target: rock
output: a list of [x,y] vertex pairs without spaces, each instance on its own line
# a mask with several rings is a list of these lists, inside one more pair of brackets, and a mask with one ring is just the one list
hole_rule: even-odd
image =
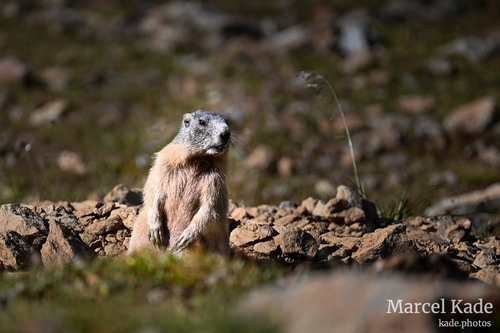
[[493,249],[485,249],[480,252],[476,257],[473,262],[473,266],[474,265],[480,268],[484,268],[487,266],[492,266],[497,265],[500,263],[498,257]]
[[254,232],[241,228],[236,228],[231,232],[230,237],[230,244],[238,247],[250,245],[261,239],[261,237],[258,233]]
[[117,202],[115,203],[123,204],[129,206],[134,206],[142,204],[142,190],[133,190],[123,184],[119,184],[114,187],[111,191],[106,194],[103,200],[106,203]]
[[31,245],[25,242],[20,234],[14,231],[0,232],[0,272],[5,271],[3,270],[14,271],[21,270],[27,268],[32,263],[33,255],[32,257]]
[[50,67],[43,70],[41,74],[41,78],[45,84],[50,90],[59,92],[64,90],[67,86],[69,82],[69,76],[68,71],[60,67]]
[[[138,215],[140,210],[141,206],[120,206],[116,209],[112,210],[109,216],[109,219],[114,221],[118,220],[122,222],[122,223],[127,229],[131,230]],[[117,223],[119,222],[114,222]]]
[[[342,62],[340,67],[343,74],[347,75],[352,74],[365,68],[373,64],[374,58],[371,52],[367,51],[361,51],[351,54]],[[356,90],[360,90],[367,85],[366,81],[364,77],[359,81],[353,80],[352,87]],[[361,77],[357,77],[358,79]]]
[[334,196],[336,192],[335,188],[331,183],[331,182],[325,179],[321,179],[314,184],[314,190],[317,195],[324,197],[330,197]]
[[112,257],[114,257],[118,256],[126,251],[127,248],[122,244],[113,243],[109,243],[104,246],[104,255]]
[[313,210],[312,213],[312,215],[319,216],[324,216],[325,203],[321,200],[317,201],[316,205]]
[[[337,197],[330,200],[324,205],[323,206],[322,214],[321,215],[328,218],[333,217],[334,215],[339,213],[349,207],[349,204],[347,200]],[[337,192],[338,194],[338,189]]]
[[443,125],[447,132],[453,134],[463,134],[476,135],[482,133],[493,121],[496,109],[495,99],[490,96],[486,96],[465,105],[463,105],[452,111],[443,121]]
[[391,255],[405,253],[413,253],[415,250],[411,242],[406,235],[406,226],[399,224],[393,225],[384,228],[375,230],[374,232],[363,235],[358,245],[358,250],[352,254],[352,258],[359,263],[363,263],[375,261]]
[[353,251],[357,250],[357,245],[359,241],[359,237],[340,237],[334,232],[325,232],[320,237],[321,243],[319,247],[317,255],[317,259],[322,260],[328,261],[334,258],[344,259],[349,258]]
[[292,258],[299,257],[314,258],[317,252],[319,246],[317,240],[312,236],[308,233],[298,228],[287,230],[274,238],[275,242],[280,248],[284,255]]
[[346,13],[338,22],[341,32],[338,43],[338,45],[341,51],[348,56],[365,52],[370,50],[371,39],[369,27],[369,16],[367,11],[363,10],[357,10]]
[[446,146],[446,139],[444,135],[444,131],[440,123],[433,119],[427,116],[420,115],[414,119],[412,134],[414,135],[415,139],[421,141],[424,145],[430,149],[439,151],[444,149]]
[[102,236],[107,234],[118,230],[123,227],[123,223],[122,219],[118,216],[114,216],[108,218],[104,220],[99,220],[92,223],[85,228],[86,232],[93,235],[98,236]]
[[293,214],[288,214],[274,221],[274,225],[280,227],[286,227],[290,225],[290,224],[299,220],[301,220],[301,218],[299,215]]
[[68,110],[68,101],[60,99],[48,103],[33,111],[29,119],[31,125],[36,126],[47,125],[52,124],[59,121],[62,117]]
[[480,62],[494,55],[500,48],[500,39],[498,34],[493,34],[485,38],[481,38],[474,36],[463,38],[459,38],[441,47],[441,51],[446,55],[457,54],[465,56],[469,60],[473,62]]
[[305,28],[301,26],[295,25],[287,28],[279,32],[274,34],[268,38],[265,43],[266,48],[267,48],[274,52],[286,52],[298,49],[305,46],[310,43],[310,32]]
[[250,169],[256,168],[262,170],[268,171],[270,172],[274,170],[276,162],[275,159],[275,155],[273,151],[268,146],[260,145],[254,149],[250,155],[246,158],[245,163]]
[[348,209],[343,212],[344,218],[344,222],[346,225],[350,225],[355,223],[364,222],[365,222],[365,213],[362,209],[355,207],[353,207]]
[[472,226],[473,230],[481,231],[480,219],[476,221],[476,213],[486,212],[490,214],[500,213],[500,183],[496,183],[484,189],[470,192],[455,196],[443,199],[439,201],[425,210],[424,214],[430,216],[435,216],[449,214],[469,216],[472,221]]
[[417,114],[427,112],[435,108],[436,106],[436,100],[434,96],[430,95],[418,95],[414,96],[403,96],[399,98],[398,103],[399,108],[404,112],[411,114]]
[[[367,200],[360,195],[359,192],[349,187],[344,185],[340,185],[337,189],[336,199],[347,202],[349,207],[359,208],[363,211],[365,216],[364,223],[370,228],[374,228],[378,218],[377,208],[375,204]],[[352,222],[361,222],[361,219],[353,219]]]
[[[475,281],[457,282],[444,279],[422,279],[394,273],[375,274],[371,271],[336,271],[332,273],[315,275],[293,282],[287,281],[286,285],[265,287],[250,294],[241,304],[241,311],[255,318],[260,316],[280,325],[281,331],[288,333],[311,332],[321,333],[326,332],[436,332],[442,330],[437,328],[438,321],[461,320],[468,319],[472,322],[489,323],[494,331],[498,330],[497,313],[495,309],[500,308],[500,292],[491,286]],[[451,313],[451,300],[460,300],[460,304],[470,303],[470,305],[491,303],[492,313],[486,313],[482,310],[469,315]],[[426,303],[435,304],[437,313],[423,313],[420,308],[416,311],[417,303],[421,305]],[[411,314],[404,311],[407,305],[411,307]]]
[[488,284],[493,286],[500,287],[500,273],[497,267],[493,266],[486,266],[475,273],[471,274],[471,277],[482,281]]
[[[292,158],[288,157],[282,157],[278,160],[277,165],[277,170],[279,175],[283,177],[287,177],[291,176],[294,170],[294,162]],[[0,102],[0,106],[1,108],[1,104]]]
[[339,200],[344,200],[348,203],[350,207],[356,207],[361,208],[362,202],[362,196],[356,191],[350,187],[343,185],[341,185],[337,187],[337,191],[336,198]]
[[444,76],[448,76],[452,74],[456,71],[456,69],[452,62],[444,58],[431,58],[426,61],[425,65],[428,70],[432,73],[436,75]]
[[319,200],[315,199],[311,197],[308,197],[302,201],[298,209],[303,208],[307,213],[312,214]]
[[87,257],[86,245],[73,233],[70,230],[59,224],[54,220],[49,220],[49,234],[41,249],[40,253],[42,262],[46,267],[60,266],[70,262],[77,257]]
[[0,59],[0,85],[16,83],[24,83],[28,75],[29,70],[27,65],[23,62],[17,58],[9,56],[10,57],[4,57]]
[[445,253],[450,245],[450,241],[444,238],[436,233],[427,232],[419,229],[415,230],[407,230],[407,236],[414,245],[416,250],[422,255],[429,255],[433,253],[442,254],[440,253]]
[[478,141],[466,147],[466,156],[470,158],[478,158],[482,161],[494,167],[500,168],[500,148],[498,144],[494,142],[490,144],[487,144],[481,141]]
[[46,223],[39,214],[38,214],[29,206],[18,204],[6,204],[1,206],[0,207],[0,235],[5,235],[9,232],[13,231],[22,237],[23,240],[27,241],[31,244],[39,245],[43,243],[48,234],[48,227]]
[[242,221],[243,220],[248,219],[249,216],[245,208],[243,207],[237,207],[231,212],[230,216],[234,219],[238,221]]
[[67,151],[63,151],[58,154],[57,160],[57,164],[61,170],[70,173],[80,176],[83,176],[87,174],[87,169],[86,165],[80,155],[75,152]]
[[259,254],[263,254],[264,255],[268,258],[275,258],[279,252],[279,246],[273,241],[275,240],[268,240],[270,241],[260,242],[258,243],[253,246],[253,251]]

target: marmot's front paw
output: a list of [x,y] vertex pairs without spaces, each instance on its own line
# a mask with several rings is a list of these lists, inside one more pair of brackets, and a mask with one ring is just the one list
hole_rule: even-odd
[[192,241],[192,237],[189,235],[183,234],[179,239],[175,245],[173,246],[171,250],[173,253],[180,254],[189,246]]
[[161,248],[165,248],[166,246],[166,237],[163,229],[161,225],[153,227],[149,226],[149,238],[155,247]]

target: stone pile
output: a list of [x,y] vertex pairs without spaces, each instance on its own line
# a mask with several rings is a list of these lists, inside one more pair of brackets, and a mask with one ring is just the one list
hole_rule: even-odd
[[[295,265],[305,263],[321,266],[372,264],[380,270],[395,270],[456,277],[475,277],[495,285],[500,285],[499,260],[500,240],[493,235],[474,235],[471,220],[463,217],[442,216],[436,217],[414,217],[399,221],[379,219],[374,204],[364,199],[351,188],[340,185],[335,197],[326,202],[308,197],[298,205],[291,202],[283,202],[279,206],[263,205],[255,207],[244,207],[232,202],[230,206],[231,246],[236,255],[262,260],[272,260]],[[54,266],[69,262],[75,258],[84,258],[98,256],[119,256],[126,250],[131,228],[140,208],[140,191],[130,189],[119,184],[100,202],[95,201],[71,202],[38,202],[32,205],[8,204],[0,206],[0,270],[22,270],[34,265]],[[421,258],[434,258],[424,265]]]

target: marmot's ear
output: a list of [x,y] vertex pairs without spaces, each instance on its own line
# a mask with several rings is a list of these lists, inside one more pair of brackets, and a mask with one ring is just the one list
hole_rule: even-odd
[[191,114],[189,113],[185,113],[183,116],[183,122],[185,127],[188,127],[190,122],[190,118]]

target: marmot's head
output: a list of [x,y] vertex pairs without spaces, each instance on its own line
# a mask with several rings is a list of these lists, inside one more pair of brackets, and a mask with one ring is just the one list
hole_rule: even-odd
[[231,134],[226,118],[213,112],[198,110],[194,112],[184,114],[180,132],[179,131],[180,139],[185,143],[189,143],[192,149],[197,153],[212,155],[219,155],[226,152],[230,142]]

